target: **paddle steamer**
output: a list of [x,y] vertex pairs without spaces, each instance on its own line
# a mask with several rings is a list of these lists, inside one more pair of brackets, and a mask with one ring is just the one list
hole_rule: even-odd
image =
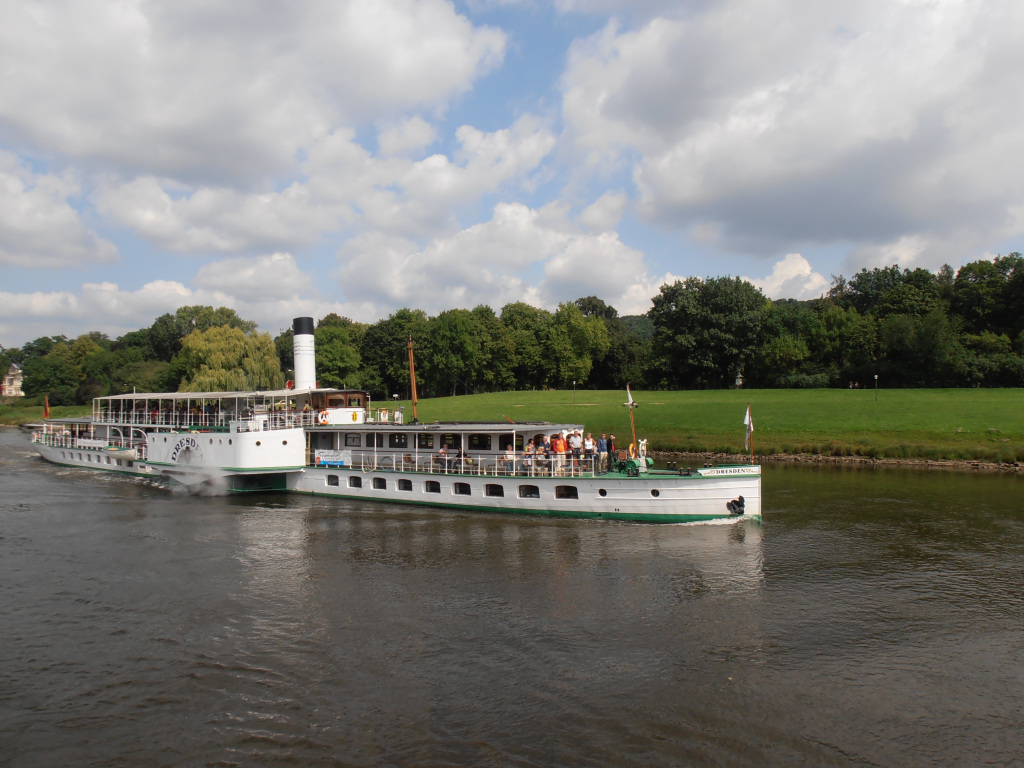
[[635,441],[633,455],[623,452],[602,465],[598,457],[561,456],[539,461],[523,456],[524,445],[551,435],[584,431],[580,424],[542,422],[420,422],[415,415],[415,379],[413,374],[413,419],[407,419],[405,409],[374,405],[366,391],[316,387],[313,318],[297,318],[293,323],[296,378],[294,386],[277,391],[129,394],[95,398],[90,417],[49,419],[32,437],[41,457],[57,464],[171,480],[190,486],[210,486],[235,492],[275,491],[469,510],[632,521],[675,523],[761,515],[761,471],[758,465],[725,465],[687,469],[655,469],[645,450],[646,441]]

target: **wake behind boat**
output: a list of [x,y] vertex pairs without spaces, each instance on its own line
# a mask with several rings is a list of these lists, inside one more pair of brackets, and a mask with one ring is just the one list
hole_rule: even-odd
[[174,480],[185,485],[216,484],[230,491],[276,491],[470,510],[650,522],[685,522],[761,515],[761,474],[759,465],[726,465],[679,470],[655,470],[645,451],[646,441],[634,441],[634,450],[609,457],[606,464],[596,453],[528,453],[526,447],[579,432],[586,435],[581,424],[541,422],[419,422],[415,415],[415,380],[413,375],[413,419],[407,423],[404,410],[374,406],[367,392],[316,387],[312,318],[297,318],[293,324],[296,379],[295,387],[277,391],[131,394],[95,398],[91,417],[47,420],[33,435],[33,442],[43,458],[58,464]]

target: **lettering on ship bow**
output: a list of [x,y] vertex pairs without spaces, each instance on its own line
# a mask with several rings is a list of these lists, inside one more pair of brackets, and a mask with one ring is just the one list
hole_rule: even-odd
[[180,439],[175,445],[170,458],[171,462],[176,463],[192,465],[201,463],[203,458],[201,448],[197,439],[191,436],[187,436]]

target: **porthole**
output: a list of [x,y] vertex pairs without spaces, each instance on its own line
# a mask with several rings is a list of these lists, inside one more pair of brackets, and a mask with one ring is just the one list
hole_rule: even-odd
[[603,497],[607,496],[607,493],[606,489],[601,488],[598,492],[601,497]]
[[163,440],[164,443],[167,443],[167,437],[164,437]]
[[231,445],[232,445],[233,442],[232,439],[229,439],[228,444]]
[[656,498],[660,496],[660,491],[657,489],[652,489],[651,492],[652,497]]
[[211,437],[209,440],[209,444],[211,445],[213,444],[213,440]]
[[255,444],[257,447],[261,446],[261,441],[256,441]]
[[282,445],[288,445],[287,440],[283,440],[282,443]]

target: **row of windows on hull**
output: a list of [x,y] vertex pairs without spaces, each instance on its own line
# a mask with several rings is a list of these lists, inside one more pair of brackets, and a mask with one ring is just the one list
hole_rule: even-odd
[[[408,433],[354,432],[342,433],[342,441],[345,447],[371,447],[384,448],[386,443],[388,448],[399,449],[408,449],[413,442]],[[506,450],[509,445],[513,445],[517,451],[522,451],[525,437],[521,434],[500,434],[472,433],[465,436],[468,452],[485,452],[493,450]],[[449,449],[459,450],[463,448],[463,435],[456,433],[420,433],[415,436],[416,447],[421,450],[433,450],[443,446]]]
[[[567,485],[560,485],[555,487],[555,497],[561,499],[579,499],[577,486]],[[518,486],[518,498],[540,498],[539,486],[524,484]],[[488,497],[504,497],[506,488],[501,484],[494,483],[484,485],[484,495]],[[456,495],[469,496],[473,494],[469,483],[456,482],[451,485],[452,494]],[[422,493],[441,494],[441,482],[432,480],[426,480],[423,486]],[[413,481],[406,479],[398,479],[397,484],[397,490],[401,492],[413,492]],[[387,479],[383,477],[372,477],[372,486],[373,490],[387,490]],[[363,477],[354,475],[348,477],[348,488],[363,488]],[[326,482],[327,486],[340,486],[340,480],[339,475],[327,475]]]
[[[123,466],[122,460],[118,459],[113,459],[109,456],[96,455],[96,463],[101,464],[105,461],[106,465],[117,466]],[[77,461],[85,461],[92,462],[93,458],[92,454],[87,454],[83,460],[83,453],[77,453]],[[61,451],[61,455],[62,459],[68,459],[75,460],[75,452],[69,452]],[[134,467],[134,462],[128,460],[127,467]]]

